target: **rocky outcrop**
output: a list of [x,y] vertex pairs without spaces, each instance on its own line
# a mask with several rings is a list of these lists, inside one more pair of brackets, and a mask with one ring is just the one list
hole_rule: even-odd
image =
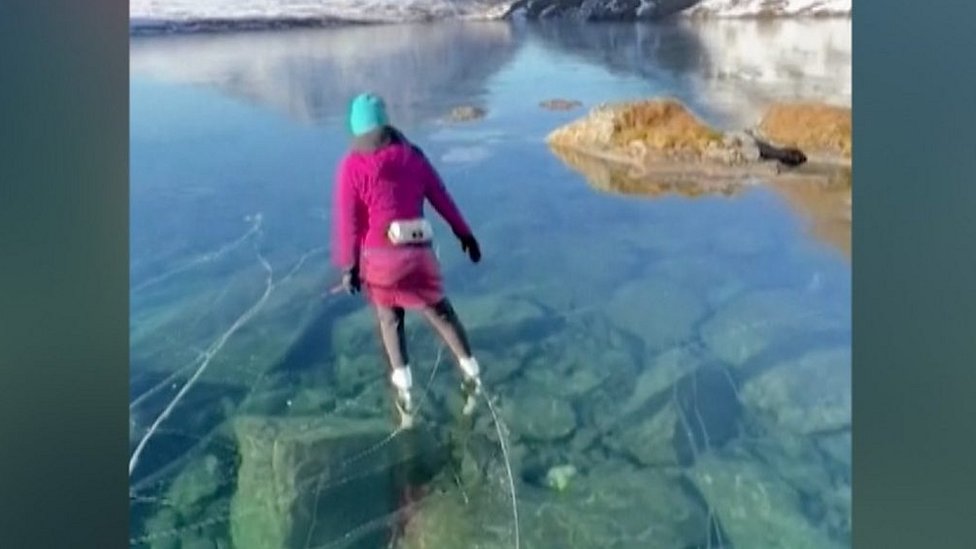
[[[638,186],[643,181],[651,188],[685,187],[688,181],[702,181],[716,189],[728,189],[730,183],[743,181],[757,175],[774,176],[777,172],[776,166],[761,161],[759,147],[750,137],[742,133],[724,133],[708,126],[677,100],[669,98],[598,106],[585,117],[557,129],[546,138],[550,147],[558,156],[569,157],[576,152],[595,159],[617,164],[617,178],[622,168],[627,175],[626,179]],[[579,157],[566,163],[581,165]]]
[[654,99],[642,101],[598,106],[584,117],[554,130],[546,139],[552,152],[571,168],[581,173],[592,186],[606,192],[654,197],[673,193],[691,197],[710,194],[731,196],[749,185],[766,182],[780,191],[810,219],[815,234],[849,255],[851,211],[851,138],[850,109],[813,103],[784,103],[771,105],[756,128],[739,131],[723,131],[710,127],[685,106],[673,99]]
[[698,161],[703,159],[706,151],[717,149],[722,143],[722,134],[706,125],[678,101],[671,99],[654,100],[598,106],[583,118],[555,130],[546,139],[551,146],[581,150],[607,159],[638,163],[655,160]]
[[[846,126],[842,109],[813,104],[773,105],[757,131],[723,131],[710,127],[677,100],[665,98],[625,103],[601,105],[582,118],[555,130],[547,138],[547,142],[557,153],[568,150],[627,165],[650,178],[696,172],[728,179],[782,174],[777,164],[793,166],[806,163],[805,153],[785,148],[808,146],[825,161],[849,161],[850,141],[849,110]],[[806,125],[805,129],[797,129],[797,125]]]
[[[761,180],[783,196],[787,203],[810,221],[810,229],[815,236],[850,257],[852,207],[851,150],[851,109],[818,103],[778,103],[769,105],[755,130],[722,132],[708,126],[677,101],[665,99],[598,107],[584,117],[552,132],[548,138],[551,151],[568,166],[583,175],[591,186],[604,192],[651,197],[674,194],[690,197],[706,195],[732,195]],[[791,148],[800,149],[806,161],[801,166],[788,166],[768,158]]]
[[606,21],[661,20],[683,11],[699,3],[699,0],[518,0],[512,7],[508,15],[531,19],[568,18],[586,21]]
[[760,137],[779,146],[796,147],[804,151],[808,157],[830,163],[842,163],[850,166],[852,151],[852,109],[831,105],[803,102],[780,103],[770,106],[760,123],[757,132]]

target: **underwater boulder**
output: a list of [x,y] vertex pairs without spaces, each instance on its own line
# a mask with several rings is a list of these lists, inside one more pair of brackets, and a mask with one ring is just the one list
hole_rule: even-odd
[[815,441],[806,436],[793,434],[770,428],[761,438],[749,441],[748,450],[762,462],[766,464],[801,495],[804,505],[804,512],[814,525],[826,530],[836,539],[848,539],[851,534],[851,472],[849,464],[844,467],[823,454]]
[[571,399],[583,396],[599,388],[616,372],[632,370],[633,359],[624,350],[599,344],[599,339],[587,333],[579,333],[574,331],[566,336],[542,342],[539,353],[526,361],[523,369],[525,380],[546,388],[549,394]]
[[521,349],[513,348],[508,348],[497,352],[489,350],[483,350],[479,349],[477,353],[480,366],[482,370],[481,376],[484,383],[489,386],[493,386],[505,382],[515,374],[522,367],[523,357]]
[[737,366],[741,366],[771,347],[788,343],[812,333],[824,331],[842,331],[849,328],[849,320],[842,311],[829,308],[814,296],[791,290],[773,289],[743,294],[727,302],[701,326],[701,336],[709,350],[717,357],[727,363]]
[[563,398],[550,392],[543,386],[533,384],[519,386],[511,397],[504,400],[501,406],[501,415],[515,437],[533,441],[554,441],[569,437],[577,427],[576,413],[571,405]]
[[703,453],[721,448],[738,436],[741,408],[735,388],[728,376],[719,366],[710,365],[697,368],[648,401],[644,408],[621,423],[621,427],[604,437],[603,442],[609,448],[622,452],[643,465],[656,466],[690,465]]
[[780,477],[776,472],[751,457],[726,453],[722,455],[711,453],[701,457],[690,470],[690,478],[716,514],[725,533],[735,547],[759,547],[771,549],[830,549],[844,547],[842,543],[831,537],[825,529],[817,528],[805,514],[801,494]]
[[627,422],[623,428],[609,434],[602,439],[604,445],[633,459],[642,465],[654,467],[679,465],[680,460],[673,441],[677,432],[681,430],[678,407],[672,402],[668,402],[662,408],[652,415]]
[[651,353],[663,351],[694,337],[696,325],[707,313],[705,302],[693,292],[676,283],[663,278],[655,278],[631,283],[618,289],[606,306],[606,310],[613,322],[623,329],[632,331],[644,341],[646,351]]
[[193,460],[183,469],[170,486],[166,494],[166,499],[174,509],[186,511],[195,507],[206,505],[226,483],[227,475],[218,458],[212,454],[208,454],[199,459]]
[[507,482],[502,482],[503,476],[495,482],[463,487],[452,485],[433,491],[421,500],[411,512],[395,546],[401,549],[439,549],[473,547],[509,547],[513,545],[514,535],[514,522],[512,517],[511,502]]
[[308,386],[299,388],[286,402],[290,414],[299,415],[309,415],[319,413],[327,413],[332,411],[336,408],[337,400],[335,395],[323,384],[320,386]]
[[[446,450],[428,431],[410,430],[390,439],[390,426],[386,421],[311,416],[286,418],[241,417],[233,425],[240,452],[236,491],[231,501],[230,526],[234,546],[240,549],[303,546],[310,541],[313,546],[333,541],[349,533],[352,528],[393,512],[398,506],[397,495],[405,489],[425,483],[447,460]],[[377,544],[384,532],[366,532]]]
[[486,115],[485,109],[477,106],[467,105],[463,105],[453,108],[448,114],[447,119],[452,122],[468,122],[483,119]]
[[466,328],[472,341],[482,341],[491,342],[493,348],[499,349],[525,342],[528,335],[538,338],[553,330],[559,321],[550,317],[541,307],[529,300],[518,296],[509,295],[491,296],[452,299],[454,306]]
[[647,402],[668,390],[681,379],[701,366],[703,359],[695,352],[687,347],[679,347],[662,352],[648,362],[633,384],[633,390],[629,398],[623,404],[620,410],[621,415],[626,415],[634,412],[644,406]]
[[851,352],[849,347],[839,347],[811,351],[793,359],[778,364],[748,380],[743,387],[742,396],[745,405],[762,416],[768,418],[787,430],[797,433],[810,433],[835,430],[850,426],[852,403],[851,378]]
[[525,490],[520,495],[523,547],[532,548],[570,547],[574,548],[681,547],[705,546],[709,518],[701,505],[684,489],[678,476],[658,470],[639,469],[623,462],[605,462],[584,473],[579,471],[563,492],[554,493],[551,489]]
[[540,107],[547,110],[554,111],[567,111],[575,109],[582,106],[581,102],[576,100],[558,99],[551,99],[540,102]]
[[334,364],[334,377],[336,389],[340,395],[345,396],[357,395],[364,390],[366,386],[383,379],[387,371],[387,367],[379,352],[374,352],[351,356],[344,354],[338,355]]

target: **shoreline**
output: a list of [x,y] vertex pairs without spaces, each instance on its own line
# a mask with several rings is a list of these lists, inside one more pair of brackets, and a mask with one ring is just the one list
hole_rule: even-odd
[[[349,27],[419,25],[436,24],[509,23],[546,25],[547,20],[516,20],[509,16],[493,17],[431,17],[393,21],[329,17],[324,16],[290,17],[275,16],[271,17],[240,17],[185,19],[173,19],[140,17],[130,18],[129,27],[129,38],[139,38],[169,36],[206,35],[324,29]],[[580,25],[622,24],[645,25],[667,25],[682,22],[741,21],[759,22],[852,20],[851,14],[821,14],[779,15],[757,14],[735,15],[695,14],[690,13],[657,21],[578,21]]]

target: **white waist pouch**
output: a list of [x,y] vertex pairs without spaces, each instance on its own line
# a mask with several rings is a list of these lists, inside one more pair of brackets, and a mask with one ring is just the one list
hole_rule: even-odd
[[433,237],[433,230],[431,224],[424,218],[407,220],[398,220],[391,223],[387,233],[388,237],[393,244],[398,245],[426,243],[432,241]]

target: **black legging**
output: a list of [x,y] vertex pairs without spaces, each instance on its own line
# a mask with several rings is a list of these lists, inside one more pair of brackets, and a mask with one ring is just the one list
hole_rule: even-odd
[[[395,368],[409,365],[409,359],[404,325],[405,311],[402,307],[388,307],[374,305],[380,338],[385,349],[390,367]],[[435,304],[421,309],[422,314],[458,359],[471,357],[471,349],[464,329],[449,300],[446,298]]]

